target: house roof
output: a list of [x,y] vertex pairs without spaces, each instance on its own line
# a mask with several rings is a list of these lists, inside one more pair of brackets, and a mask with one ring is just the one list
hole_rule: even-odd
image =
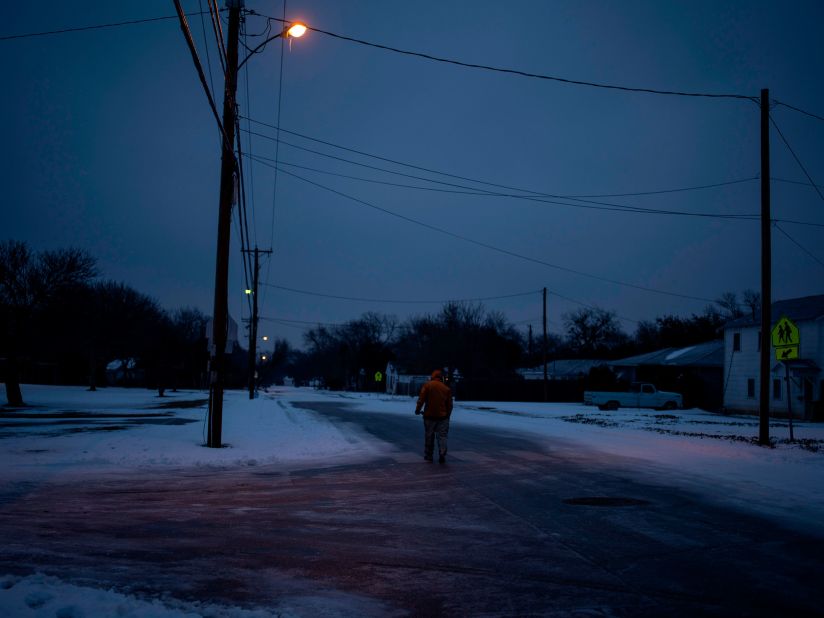
[[717,340],[681,348],[672,347],[611,362],[610,365],[620,367],[635,367],[645,365],[719,367],[723,366],[724,356],[724,340]]
[[[547,368],[548,377],[555,379],[566,377],[577,377],[581,375],[588,375],[590,369],[596,366],[605,365],[609,362],[602,360],[580,359],[569,359],[567,360],[558,360],[548,361]],[[525,379],[543,379],[543,364],[537,367],[529,369],[521,369],[517,372],[522,375]]]
[[[785,316],[794,321],[814,320],[824,316],[824,295],[815,295],[773,302],[771,309],[771,322],[777,322],[781,316]],[[760,312],[755,316],[747,316],[732,320],[724,325],[724,329],[737,328],[761,324]]]

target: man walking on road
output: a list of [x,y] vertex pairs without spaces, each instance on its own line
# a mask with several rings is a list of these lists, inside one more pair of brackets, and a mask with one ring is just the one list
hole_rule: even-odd
[[443,372],[438,369],[432,372],[431,380],[424,384],[420,392],[415,411],[416,415],[423,413],[425,430],[425,443],[424,458],[428,461],[433,461],[435,435],[437,434],[439,453],[439,462],[444,464],[447,451],[447,440],[450,416],[453,408],[452,390],[443,381]]

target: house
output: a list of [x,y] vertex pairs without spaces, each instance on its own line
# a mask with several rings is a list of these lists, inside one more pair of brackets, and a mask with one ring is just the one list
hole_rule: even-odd
[[[770,341],[770,413],[787,417],[789,405],[794,417],[824,420],[824,376],[821,369],[824,365],[824,295],[816,295],[773,302],[771,309],[771,323],[776,324],[784,315],[799,328],[799,358],[790,361],[778,362]],[[733,411],[743,411],[755,413],[759,411],[759,382],[761,338],[760,315],[739,318],[724,325],[724,408]],[[784,380],[788,368],[790,376],[789,384]]]
[[721,339],[681,348],[672,347],[610,362],[610,366],[622,382],[649,382],[655,384],[657,388],[681,393],[684,398],[684,407],[699,407],[710,410],[717,410],[722,406],[724,343]]

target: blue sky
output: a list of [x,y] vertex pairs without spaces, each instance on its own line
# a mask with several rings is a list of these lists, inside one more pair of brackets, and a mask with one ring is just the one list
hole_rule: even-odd
[[[572,300],[615,310],[630,333],[636,320],[702,311],[706,299],[759,286],[760,227],[757,221],[617,212],[509,198],[406,188],[361,179],[461,191],[302,151],[299,146],[369,165],[461,185],[482,186],[392,164],[284,133],[277,154],[274,141],[246,131],[275,137],[275,129],[243,120],[244,150],[256,157],[279,158],[281,169],[306,179],[275,172],[263,162],[245,161],[252,244],[275,251],[261,270],[265,283],[331,295],[376,299],[443,300],[537,293],[485,303],[521,326],[540,324],[542,286],[550,290],[550,331],[560,332],[562,314],[580,307]],[[591,199],[625,206],[718,214],[759,213],[759,107],[747,100],[673,97],[598,89],[460,67],[392,53],[312,32],[288,46],[275,41],[248,62],[239,86],[240,114],[261,123],[277,125],[281,58],[284,50],[280,123],[284,129],[382,157],[477,180],[560,196],[630,193],[744,181],[716,188],[666,194]],[[212,312],[220,148],[216,127],[177,21],[170,20],[91,31],[0,41],[5,90],[0,109],[7,122],[0,169],[4,194],[0,211],[0,236],[28,241],[37,249],[81,245],[97,256],[104,276],[129,283],[169,308],[189,305]],[[644,88],[757,96],[765,86],[775,99],[824,117],[824,48],[819,41],[824,6],[816,2],[379,2],[290,0],[285,14],[320,29],[390,46],[458,60],[580,80]],[[774,299],[824,293],[824,202],[808,181],[774,129],[772,139],[773,218],[820,224],[780,223],[774,234]],[[260,332],[300,342],[302,322],[337,323],[370,310],[406,316],[439,309],[439,305],[344,301],[265,287],[261,291],[261,315],[295,322],[263,322]],[[0,36],[175,14],[172,1],[44,3],[19,3],[7,10]],[[824,185],[824,123],[777,105],[772,116],[813,179]],[[189,18],[203,64],[209,58],[219,106],[223,96],[214,40],[196,16]],[[247,317],[239,245],[233,228],[230,308],[234,317]],[[595,276],[670,293],[651,293],[514,257],[511,253]],[[283,3],[248,0],[246,8],[281,18]],[[262,17],[248,17],[245,28],[250,36],[265,29]],[[497,251],[431,230],[433,226],[502,250]],[[431,226],[427,228],[368,206],[364,202]],[[183,8],[196,13],[205,2],[186,0]]]

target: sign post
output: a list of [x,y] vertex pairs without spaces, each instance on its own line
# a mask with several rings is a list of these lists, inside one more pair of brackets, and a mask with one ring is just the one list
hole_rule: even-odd
[[788,361],[799,358],[800,332],[797,326],[787,316],[782,316],[771,332],[771,342],[775,350],[775,358],[783,363],[785,368],[785,376],[787,403],[790,443],[794,441],[794,433],[791,398],[791,383],[789,365]]
[[785,376],[787,396],[788,421],[789,423],[789,438],[791,443],[794,442],[793,419],[792,415],[791,392],[791,385],[789,368],[789,364],[785,362],[784,364],[785,368]]

